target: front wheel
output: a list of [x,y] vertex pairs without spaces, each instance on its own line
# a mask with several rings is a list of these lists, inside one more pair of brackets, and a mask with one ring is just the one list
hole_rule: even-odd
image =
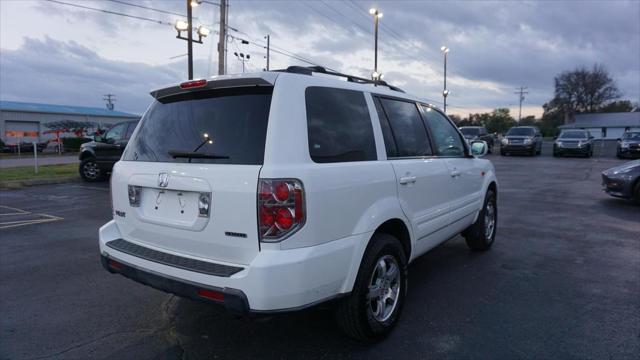
[[81,176],[83,180],[90,182],[95,182],[104,180],[104,173],[99,167],[94,158],[89,158],[91,159],[86,159],[82,161],[79,167],[79,171]]
[[495,240],[497,224],[497,206],[496,195],[493,190],[489,189],[486,194],[483,209],[481,210],[475,223],[465,230],[462,234],[469,248],[475,251],[484,251],[489,249]]
[[372,342],[381,340],[388,335],[397,322],[402,309],[407,288],[407,260],[400,242],[393,236],[380,233],[373,236],[370,244],[363,257],[353,289],[350,295],[338,305],[337,314],[338,323],[344,332],[351,337],[361,341]]

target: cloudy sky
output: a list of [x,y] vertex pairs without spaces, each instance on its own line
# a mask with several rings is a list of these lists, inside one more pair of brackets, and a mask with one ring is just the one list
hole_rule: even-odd
[[[518,97],[514,93],[519,85],[527,86],[529,91],[523,107],[523,115],[541,115],[541,105],[553,96],[553,77],[560,72],[598,63],[604,65],[616,81],[625,98],[640,102],[640,1],[371,1],[250,1],[230,0],[229,21],[232,28],[228,57],[228,73],[241,72],[243,68],[232,52],[249,53],[252,59],[247,63],[247,71],[260,71],[265,65],[264,35],[269,34],[275,51],[293,54],[342,72],[368,77],[373,67],[373,21],[366,11],[374,5],[385,14],[380,22],[379,68],[387,81],[440,106],[443,72],[442,44],[450,48],[448,63],[449,112],[463,115],[507,106],[517,115]],[[0,99],[103,107],[102,94],[116,93],[118,110],[142,113],[151,101],[149,90],[186,79],[186,42],[176,39],[172,23],[186,13],[185,0],[84,0],[59,0],[68,3],[146,18],[157,22],[120,16],[42,0],[0,0]],[[217,74],[217,35],[213,32],[202,45],[194,44],[196,78]],[[194,9],[197,24],[205,24],[216,30],[219,17],[218,6],[204,4]],[[272,51],[271,68],[279,68],[306,63]],[[239,38],[249,40],[250,44],[240,44]],[[153,8],[160,11],[145,9],[130,4]]]

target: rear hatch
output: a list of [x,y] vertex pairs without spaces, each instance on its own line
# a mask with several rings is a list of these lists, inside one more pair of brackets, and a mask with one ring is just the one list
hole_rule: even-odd
[[157,249],[225,263],[248,264],[260,250],[257,232],[256,197],[259,174],[263,162],[265,142],[273,85],[261,78],[249,79],[243,78],[242,83],[225,81],[220,82],[210,81],[188,89],[176,87],[162,90],[152,93],[157,99],[145,114],[112,174],[112,189],[114,217],[125,240]]

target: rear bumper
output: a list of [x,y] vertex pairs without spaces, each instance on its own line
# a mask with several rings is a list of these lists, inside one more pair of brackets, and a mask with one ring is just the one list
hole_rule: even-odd
[[[249,307],[246,295],[242,291],[235,289],[223,288],[219,288],[186,282],[185,280],[178,280],[174,279],[137,268],[137,267],[106,255],[101,255],[101,262],[103,267],[111,273],[118,273],[130,279],[157,289],[183,297],[224,306],[230,313],[239,316],[245,316],[249,315]],[[208,297],[202,296],[202,290],[210,290],[221,295],[219,300]]]
[[[177,267],[170,261],[161,262],[116,249],[107,244],[122,238],[117,225],[113,220],[100,229],[100,250],[106,269],[113,273],[119,273],[133,280],[180,296],[224,305],[231,313],[242,315],[293,311],[305,308],[350,293],[358,270],[361,258],[371,234],[367,233],[352,236],[316,246],[287,250],[263,248],[249,264],[215,264],[207,259],[197,259],[163,249],[155,248],[141,243],[137,245],[168,255],[199,262],[207,262],[213,265],[229,266],[242,269],[227,276],[224,274],[214,275],[186,267]],[[207,289],[224,294],[224,301],[212,301],[199,295],[198,290]],[[109,265],[109,259],[121,264],[121,270]]]

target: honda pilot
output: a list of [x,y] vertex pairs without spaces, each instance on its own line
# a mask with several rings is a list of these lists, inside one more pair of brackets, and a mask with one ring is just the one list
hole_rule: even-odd
[[422,254],[461,232],[472,251],[489,250],[496,236],[498,186],[492,162],[481,158],[489,149],[485,141],[468,142],[441,110],[388,84],[315,68],[291,67],[285,70],[195,80],[151,92],[155,99],[141,120],[111,176],[113,219],[99,229],[99,246],[103,265],[108,271],[176,295],[224,306],[232,315],[255,316],[301,310],[324,302],[334,303],[340,327],[351,337],[369,341],[383,339],[398,321],[407,295],[408,265]]

